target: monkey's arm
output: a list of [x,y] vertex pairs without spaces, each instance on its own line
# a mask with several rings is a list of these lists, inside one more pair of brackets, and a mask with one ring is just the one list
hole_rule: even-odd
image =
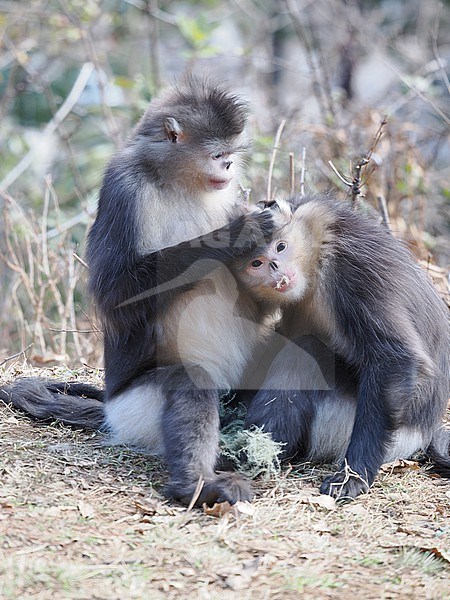
[[[364,332],[364,345],[355,344],[354,356],[346,356],[349,362],[359,373],[356,401],[356,414],[352,433],[341,470],[326,478],[321,487],[321,492],[329,494],[337,498],[354,498],[361,493],[367,492],[385,459],[387,448],[392,441],[394,432],[402,426],[400,414],[405,414],[405,408],[414,396],[418,381],[418,362],[407,340],[401,338],[401,332],[393,332],[396,338],[387,335],[366,320],[363,326],[355,320]],[[356,340],[358,334],[353,330],[350,334]]]
[[247,255],[260,246],[265,245],[270,237],[273,226],[273,221],[269,210],[258,213],[251,213],[241,216],[226,226],[199,237],[158,251],[138,258],[135,267],[136,276],[143,294],[147,297],[157,297],[166,304],[172,294],[179,293],[180,288],[191,285],[218,267],[218,263],[225,263]]

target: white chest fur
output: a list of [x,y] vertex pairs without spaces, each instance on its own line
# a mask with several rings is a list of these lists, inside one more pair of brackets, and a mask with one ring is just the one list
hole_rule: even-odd
[[138,232],[138,250],[143,254],[171,246],[194,238],[226,225],[230,214],[237,201],[237,191],[235,187],[213,192],[199,196],[186,194],[185,190],[181,191],[175,188],[160,188],[155,195],[152,185],[147,191],[144,186],[143,191],[137,199],[139,220],[137,224]]

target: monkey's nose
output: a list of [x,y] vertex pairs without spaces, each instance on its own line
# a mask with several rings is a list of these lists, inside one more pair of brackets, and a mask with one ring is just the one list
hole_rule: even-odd
[[276,261],[270,261],[269,264],[270,269],[274,271],[277,271],[278,269],[278,265]]
[[226,170],[228,170],[233,163],[234,162],[230,160],[226,162],[225,165]]

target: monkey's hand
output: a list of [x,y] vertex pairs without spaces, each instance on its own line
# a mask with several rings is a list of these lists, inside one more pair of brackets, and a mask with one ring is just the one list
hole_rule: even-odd
[[[251,501],[254,495],[249,481],[239,474],[234,472],[218,472],[214,478],[206,480],[194,505],[200,508],[205,503],[210,507],[217,503],[227,502],[234,504],[239,501]],[[188,486],[181,487],[169,484],[168,488],[166,491],[167,495],[181,502],[182,504],[189,505],[195,492],[196,484]]]
[[356,472],[354,471],[346,464],[341,470],[325,478],[320,488],[320,493],[329,495],[339,501],[352,500],[361,494],[368,492],[372,481],[369,482]]
[[269,209],[266,209],[261,212],[251,212],[240,217],[230,224],[230,259],[242,257],[252,253],[259,248],[264,248],[270,243],[274,226],[273,212]]

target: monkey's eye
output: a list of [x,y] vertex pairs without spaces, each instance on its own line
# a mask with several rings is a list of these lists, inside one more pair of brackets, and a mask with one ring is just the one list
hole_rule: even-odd
[[283,252],[287,247],[287,243],[285,242],[279,242],[276,247],[276,252],[279,253]]
[[261,260],[257,259],[251,262],[251,267],[256,269],[260,268],[263,264],[263,262]]
[[220,152],[216,154],[213,157],[214,160],[218,160],[223,157],[225,156],[225,152]]

